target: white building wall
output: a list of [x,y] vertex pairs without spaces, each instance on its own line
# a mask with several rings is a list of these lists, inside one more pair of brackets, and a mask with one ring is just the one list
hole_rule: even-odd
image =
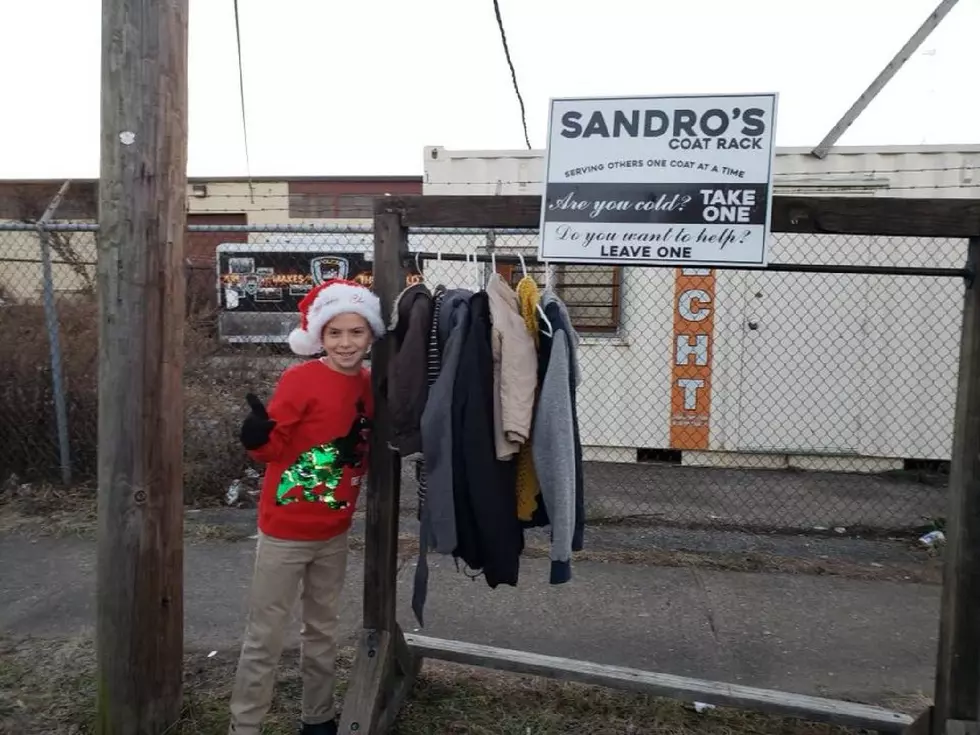
[[[957,279],[797,274],[762,271],[716,271],[715,284],[710,430],[707,451],[685,451],[685,463],[869,470],[900,467],[902,458],[948,459],[950,454],[961,319],[962,283]],[[588,337],[583,338],[580,416],[584,441],[592,458],[633,462],[638,448],[670,448],[670,410],[674,341],[675,269],[624,269],[620,334]],[[840,148],[820,161],[804,149],[777,149],[775,180],[777,193],[901,197],[980,197],[980,147]],[[966,241],[774,233],[770,247],[770,262],[958,267],[964,263]],[[544,151],[453,151],[433,146],[425,149],[424,195],[541,194]],[[464,246],[470,251],[483,244],[473,235]],[[497,238],[501,250],[518,239]]]

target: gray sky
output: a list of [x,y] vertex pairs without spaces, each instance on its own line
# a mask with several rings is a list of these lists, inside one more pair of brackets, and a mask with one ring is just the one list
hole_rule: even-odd
[[[424,144],[471,149],[524,148],[517,103],[498,37],[491,0],[240,0],[252,175],[420,174]],[[543,147],[549,97],[778,91],[777,145],[815,145],[936,4],[933,0],[499,0],[525,102],[532,146]],[[101,0],[5,0],[0,3],[0,67],[3,71],[4,114],[0,115],[0,178],[97,177],[98,152]],[[844,145],[980,143],[980,96],[971,94],[980,65],[980,0],[963,0],[840,142]],[[232,0],[190,0],[190,111],[189,174],[196,176],[245,175]]]

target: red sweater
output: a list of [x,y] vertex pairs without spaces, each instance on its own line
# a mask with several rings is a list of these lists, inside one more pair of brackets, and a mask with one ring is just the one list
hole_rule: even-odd
[[276,422],[269,443],[249,453],[255,459],[267,465],[259,501],[258,525],[261,532],[272,537],[290,540],[326,540],[344,533],[350,527],[362,480],[367,470],[367,440],[359,443],[359,466],[345,466],[338,455],[338,438],[341,445],[353,443],[343,438],[357,434],[358,403],[361,402],[365,417],[373,418],[374,409],[369,370],[363,369],[357,376],[348,376],[334,370],[319,360],[311,360],[287,369],[280,378],[267,408],[270,418]]

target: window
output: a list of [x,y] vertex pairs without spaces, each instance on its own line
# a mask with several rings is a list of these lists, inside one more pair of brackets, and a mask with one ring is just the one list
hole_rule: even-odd
[[[582,334],[613,334],[619,330],[621,302],[621,268],[617,266],[579,265],[558,265],[553,267],[555,291],[566,305],[574,328]],[[520,266],[498,263],[497,270],[514,288],[523,275]],[[528,265],[528,273],[542,287],[545,281],[544,267],[540,265]]]
[[374,200],[381,195],[367,194],[325,194],[291,193],[289,197],[289,217],[294,218],[353,219],[374,219]]

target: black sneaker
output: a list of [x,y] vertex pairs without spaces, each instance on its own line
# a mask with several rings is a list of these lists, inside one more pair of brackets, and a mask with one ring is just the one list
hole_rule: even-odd
[[310,724],[304,723],[299,731],[299,735],[338,735],[338,724],[336,719],[327,722],[315,724]]

